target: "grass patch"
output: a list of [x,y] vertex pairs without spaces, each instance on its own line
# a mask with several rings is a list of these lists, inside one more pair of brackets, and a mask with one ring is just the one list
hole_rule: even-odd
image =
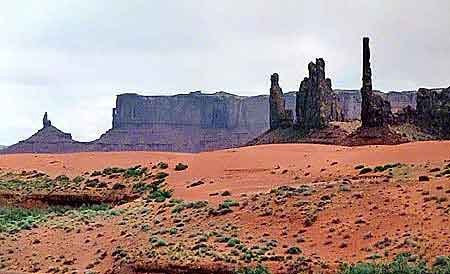
[[425,262],[421,260],[417,260],[413,261],[408,259],[412,256],[409,254],[399,254],[392,262],[384,263],[373,263],[363,262],[352,265],[345,264],[341,265],[340,269],[337,274],[443,274],[450,273],[450,257],[445,257],[443,256],[437,257],[435,263],[430,267],[427,266]]
[[258,266],[251,268],[253,267],[247,267],[241,268],[235,271],[236,274],[271,274],[271,272],[265,267],[261,265],[258,265]]
[[40,224],[56,216],[66,216],[74,220],[87,221],[99,215],[108,216],[115,216],[119,214],[119,211],[112,210],[109,205],[103,204],[100,205],[84,205],[78,208],[62,207],[54,207],[43,209],[33,208],[35,209],[17,208],[0,208],[0,233],[16,233],[22,230],[28,230],[36,227]]

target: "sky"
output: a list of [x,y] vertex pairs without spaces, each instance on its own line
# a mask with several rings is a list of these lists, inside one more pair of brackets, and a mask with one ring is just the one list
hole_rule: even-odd
[[371,40],[373,83],[376,90],[414,90],[420,87],[450,87],[450,0],[315,0],[228,0],[224,1],[202,0],[19,0],[0,0],[0,103],[0,144],[9,145],[27,138],[42,127],[42,116],[46,110],[53,124],[80,141],[94,140],[111,127],[115,95],[132,91],[145,95],[169,95],[199,90],[208,91],[225,91],[241,95],[268,94],[271,73],[279,72],[281,87],[286,91],[297,90],[301,81],[307,74],[307,64],[319,57],[325,58],[327,75],[332,80],[334,89],[359,89],[361,85],[361,41],[363,36],[369,36]]

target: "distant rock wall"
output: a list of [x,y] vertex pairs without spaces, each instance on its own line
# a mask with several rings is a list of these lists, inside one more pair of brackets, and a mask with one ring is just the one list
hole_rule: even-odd
[[[7,148],[0,153],[59,153],[89,151],[126,151],[147,150],[193,152],[235,147],[243,145],[269,129],[269,95],[246,97],[220,92],[213,94],[206,94],[199,92],[170,96],[143,96],[135,94],[123,94],[117,96],[116,105],[113,111],[113,127],[98,139],[91,142],[80,142],[73,140],[71,135],[63,132],[52,125],[47,116],[42,120],[43,128],[29,138]],[[345,119],[350,120],[359,119],[361,96],[358,90],[336,90],[337,97]],[[415,108],[415,91],[406,93],[390,93],[385,96],[395,105],[401,108],[411,104]],[[289,92],[284,94],[285,108],[295,113],[296,101],[296,92]]]

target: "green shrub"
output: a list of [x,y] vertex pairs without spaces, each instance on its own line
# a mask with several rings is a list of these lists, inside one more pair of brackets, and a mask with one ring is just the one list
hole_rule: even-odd
[[[195,201],[191,202],[184,202],[174,203],[175,204],[176,204],[174,208],[172,209],[172,213],[179,213],[186,209],[187,209],[191,208],[196,209],[200,208],[205,207],[209,204],[208,203],[207,201]],[[173,203],[172,201],[171,202]]]
[[430,269],[423,260],[408,260],[412,255],[405,253],[397,256],[392,262],[386,263],[373,263],[363,262],[352,265],[342,264],[337,274],[446,274],[450,273],[450,258],[442,256],[436,258],[434,265]]
[[223,203],[219,204],[219,209],[234,207],[239,206],[239,202],[232,200],[225,200]]
[[289,254],[293,255],[300,254],[302,252],[300,248],[298,247],[291,247],[287,249],[286,253]]
[[155,179],[163,179],[167,177],[168,175],[169,177],[169,174],[164,172],[160,172],[156,173],[153,177]]
[[164,162],[159,162],[157,165],[158,168],[161,169],[167,169],[168,168],[168,164]]
[[55,180],[56,181],[62,182],[66,182],[70,180],[69,177],[68,177],[65,175],[60,175],[56,177]]
[[148,169],[145,167],[143,168],[140,165],[130,168],[127,169],[124,175],[124,177],[128,178],[131,177],[140,177],[146,173]]
[[223,196],[230,196],[231,194],[231,192],[227,190],[225,191],[220,195]]
[[103,177],[104,176],[116,174],[123,173],[127,170],[123,168],[113,167],[107,167],[109,168],[105,168],[102,172]]
[[160,189],[158,189],[149,194],[148,199],[154,200],[154,201],[159,203],[163,202],[167,199],[171,198],[172,194],[172,191]]
[[180,171],[184,170],[188,168],[188,165],[186,165],[182,163],[178,163],[175,168],[175,171]]
[[369,173],[373,171],[372,168],[368,167],[364,167],[366,168],[362,168],[359,173],[361,176],[361,174],[365,174]]
[[147,184],[141,181],[136,183],[135,183],[132,188],[132,192],[135,193],[145,193],[143,192],[148,191],[153,188],[152,187],[150,184]]
[[232,247],[236,246],[236,245],[240,244],[240,240],[236,238],[230,238],[227,242],[227,246]]
[[271,274],[271,273],[266,267],[259,265],[253,268],[247,267],[239,269],[236,272],[236,274]]
[[73,181],[75,183],[80,183],[84,181],[85,179],[85,178],[81,176],[78,176],[74,178]]
[[102,175],[102,172],[98,171],[93,171],[90,176],[93,177],[99,176]]
[[88,220],[99,215],[110,216],[114,216],[118,214],[118,211],[111,210],[110,206],[105,204],[100,204],[96,205],[83,205],[79,208],[61,207],[52,207],[44,209],[34,208],[35,209],[17,208],[0,208],[0,233],[15,233],[25,229],[31,229],[35,227],[39,224],[46,221],[49,216],[62,216],[64,215],[73,218]]

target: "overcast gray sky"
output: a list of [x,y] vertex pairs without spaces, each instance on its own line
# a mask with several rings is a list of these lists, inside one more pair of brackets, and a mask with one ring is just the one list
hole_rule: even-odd
[[125,92],[136,92],[147,95],[173,94],[197,90],[214,91],[222,90],[243,95],[268,93],[270,73],[280,72],[280,84],[285,91],[298,89],[299,83],[306,75],[308,62],[322,56],[326,60],[327,74],[332,80],[335,88],[359,89],[360,85],[361,39],[365,34],[371,38],[374,87],[383,90],[407,90],[422,87],[450,86],[450,0],[328,0],[305,1],[301,0],[224,0],[156,1],[122,0],[0,0],[0,100],[1,104],[0,127],[0,144],[8,145],[26,138],[40,128],[43,112],[48,111],[53,124],[82,141],[94,139],[111,127],[111,111],[115,102],[115,95]]

